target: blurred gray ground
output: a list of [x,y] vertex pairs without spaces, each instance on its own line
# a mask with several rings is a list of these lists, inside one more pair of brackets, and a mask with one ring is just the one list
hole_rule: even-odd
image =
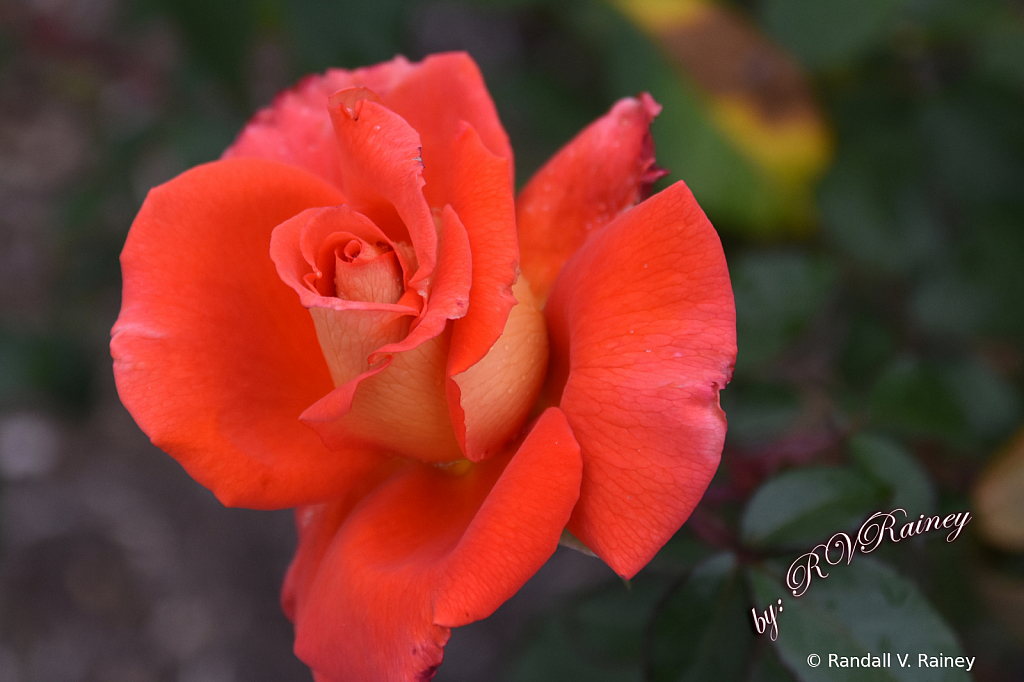
[[151,446],[110,391],[95,415],[83,424],[68,424],[38,411],[7,413],[0,424],[0,461],[5,479],[2,501],[3,558],[0,570],[0,679],[12,682],[130,681],[171,680],[205,681],[309,679],[290,651],[290,627],[277,606],[276,593],[295,538],[289,513],[261,513],[223,509],[210,494],[192,482],[176,464]]
[[[296,540],[290,513],[226,509],[143,437],[114,396],[112,381],[104,381],[102,403],[86,423],[71,423],[39,411],[7,412],[0,420],[0,472],[5,478],[0,513],[3,543],[0,564],[0,679],[4,682],[218,682],[310,680],[309,672],[291,653],[292,631],[278,604],[279,587]],[[488,680],[534,613],[570,591],[611,579],[611,572],[596,560],[563,548],[536,578],[492,618],[455,632],[437,680]]]

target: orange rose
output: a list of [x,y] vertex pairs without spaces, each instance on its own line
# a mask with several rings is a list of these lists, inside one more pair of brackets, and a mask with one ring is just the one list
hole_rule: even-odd
[[111,344],[119,395],[143,430],[226,504],[266,509],[296,507],[301,542],[285,582],[284,607],[296,626],[296,651],[322,681],[428,680],[441,661],[450,629],[488,616],[550,558],[566,528],[625,578],[641,569],[689,516],[716,470],[726,429],[717,394],[729,379],[736,351],[733,297],[719,239],[684,184],[678,183],[637,205],[657,177],[648,127],[659,108],[648,95],[621,101],[556,155],[513,201],[511,148],[474,62],[462,53],[309,77],[256,116],[221,160],[192,169],[150,193],[132,226],[122,256],[125,295]]

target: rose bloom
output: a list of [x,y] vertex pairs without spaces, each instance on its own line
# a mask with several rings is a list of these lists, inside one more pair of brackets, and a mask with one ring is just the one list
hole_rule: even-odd
[[648,94],[620,101],[551,159],[514,200],[512,151],[478,69],[468,55],[454,53],[308,77],[256,115],[220,160],[196,167],[150,192],[131,228],[122,256],[124,297],[111,345],[119,396],[144,432],[226,505],[264,509],[295,508],[300,544],[285,580],[282,605],[296,628],[295,651],[321,682],[428,680],[440,664],[450,629],[486,617],[518,590],[553,553],[566,530],[626,579],[641,569],[687,519],[717,469],[726,429],[718,392],[729,380],[736,353],[734,302],[719,237],[682,181],[642,201],[658,176],[648,126],[660,108]]

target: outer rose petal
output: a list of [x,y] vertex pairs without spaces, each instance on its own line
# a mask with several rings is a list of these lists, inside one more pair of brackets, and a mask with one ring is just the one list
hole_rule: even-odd
[[539,300],[544,301],[563,264],[592,234],[649,193],[651,184],[664,173],[654,165],[654,152],[649,130],[650,123],[662,108],[646,92],[637,99],[629,98],[617,102],[609,112],[582,131],[539,170],[521,192],[516,202],[523,273]]
[[449,203],[447,170],[451,167],[450,146],[461,121],[466,121],[478,131],[486,148],[494,154],[509,160],[509,173],[512,178],[512,153],[507,137],[476,64],[467,53],[432,54],[419,63],[410,63],[403,57],[371,67],[350,71],[333,69],[320,76],[311,76],[277,98],[271,105],[258,113],[224,154],[225,158],[236,156],[266,158],[301,166],[341,187],[340,159],[327,112],[327,99],[338,90],[364,86],[379,95],[387,107],[406,119],[423,137],[423,158],[426,165],[427,195],[432,206],[439,207]]
[[285,584],[284,602],[297,627],[296,653],[316,671],[318,680],[337,682],[404,682],[429,679],[441,661],[450,628],[488,616],[526,582],[554,552],[561,532],[575,502],[581,474],[579,450],[561,411],[552,408],[542,415],[513,458],[510,452],[473,466],[461,476],[436,467],[408,464],[354,506],[350,499],[300,511],[300,547]]
[[134,222],[121,257],[124,276],[122,311],[111,335],[114,371],[121,399],[152,442],[175,457],[195,479],[212,490],[224,504],[262,508],[280,508],[320,501],[349,486],[379,460],[377,455],[352,451],[342,453],[327,451],[316,434],[297,420],[302,411],[333,388],[308,312],[296,303],[295,294],[278,276],[268,254],[272,229],[279,223],[309,207],[331,205],[343,199],[337,189],[302,169],[256,159],[235,159],[200,166],[151,191]]
[[514,177],[511,147],[477,65],[467,53],[456,52],[429,56],[419,64],[417,69],[387,93],[378,92],[387,106],[406,119],[422,138],[426,197],[431,206],[439,207],[452,202],[451,196],[455,189],[452,175],[454,150],[452,143],[464,121],[474,127],[487,151],[508,161],[508,178],[511,185]]
[[683,523],[703,494],[718,465],[727,425],[718,401],[719,390],[729,381],[736,353],[735,310],[727,267],[718,237],[686,186],[679,182],[637,206],[594,235],[566,264],[554,287],[546,311],[551,341],[551,377],[567,377],[560,403],[579,442],[584,463],[584,475],[579,502],[567,528],[623,577],[630,577],[643,567]]
[[341,170],[338,147],[327,109],[328,98],[337,91],[354,87],[366,87],[378,93],[387,94],[400,81],[419,68],[400,56],[391,61],[370,67],[354,70],[330,69],[325,74],[305,78],[293,88],[280,94],[270,106],[259,111],[241,132],[235,142],[224,152],[223,157],[263,158],[301,167],[341,187]]

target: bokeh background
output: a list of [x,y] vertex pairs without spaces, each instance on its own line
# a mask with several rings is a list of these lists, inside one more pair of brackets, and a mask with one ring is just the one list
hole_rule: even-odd
[[[278,609],[278,588],[295,542],[290,514],[225,509],[141,434],[116,398],[107,346],[119,305],[118,252],[147,189],[221,153],[251,114],[303,74],[452,49],[466,49],[479,61],[514,146],[520,186],[550,154],[620,97],[648,90],[665,108],[653,128],[660,164],[688,182],[723,238],[736,293],[740,351],[734,381],[721,395],[731,426],[721,469],[696,513],[653,563],[627,586],[596,560],[566,549],[491,619],[456,631],[436,680],[740,681],[1024,679],[1024,437],[1020,437],[1024,381],[1024,5],[1020,0],[627,0],[613,3],[554,0],[316,2],[307,0],[4,0],[0,12],[0,676],[4,682],[227,682],[311,680],[291,651],[291,628]],[[954,543],[935,532],[855,558],[785,605],[777,643],[753,633],[751,612],[783,596],[779,571],[835,531],[854,531],[871,512],[899,506],[916,515],[970,510],[975,517]],[[849,655],[883,651],[976,656],[975,670],[856,672],[806,666],[807,653]]]

